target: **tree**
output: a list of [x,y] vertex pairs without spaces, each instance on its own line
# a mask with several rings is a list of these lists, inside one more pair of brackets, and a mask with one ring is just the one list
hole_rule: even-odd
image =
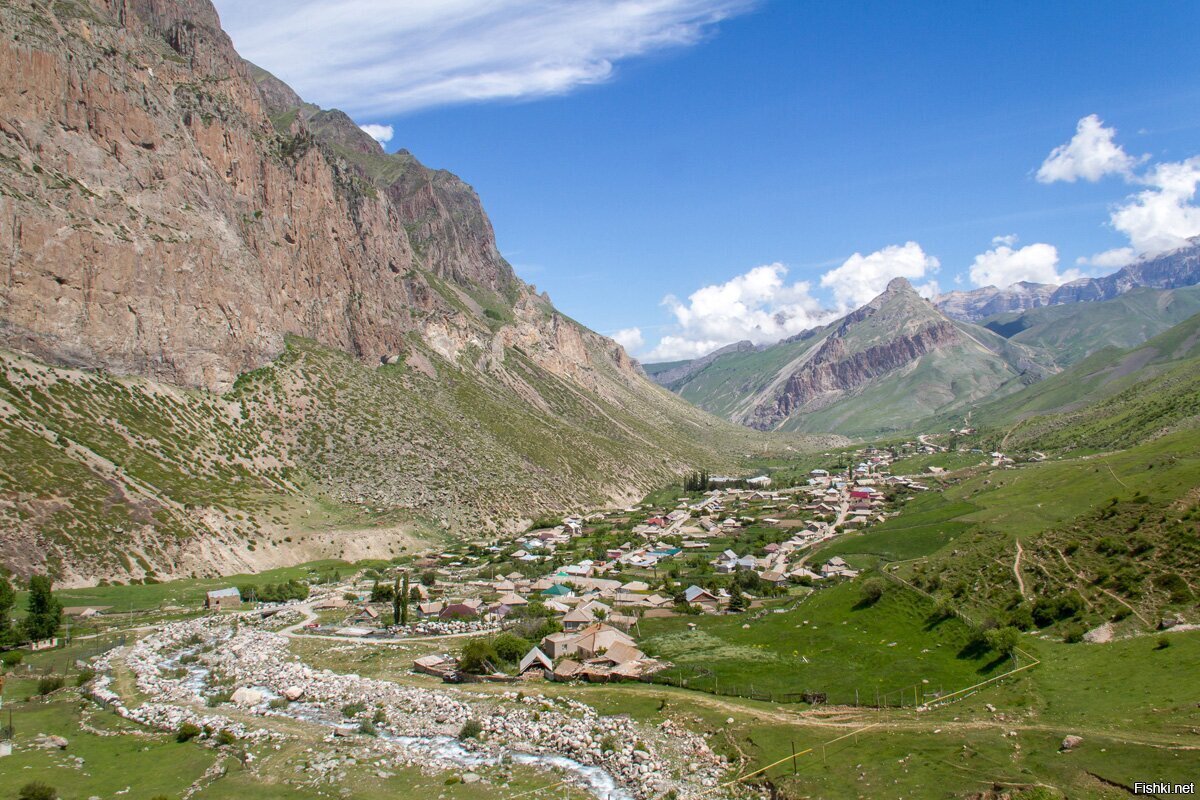
[[492,640],[492,647],[500,659],[511,664],[519,663],[522,657],[531,649],[532,645],[528,640],[510,633],[505,632],[498,635]]
[[26,635],[32,640],[36,641],[50,638],[54,636],[61,624],[62,604],[53,596],[51,579],[45,575],[33,575],[30,580],[30,590],[24,627]]
[[10,615],[16,599],[14,590],[6,577],[0,575],[0,646],[10,643],[13,634]]
[[1017,648],[1020,638],[1020,633],[1016,627],[1006,626],[986,631],[985,640],[990,648],[1005,656],[1009,656]]
[[424,572],[421,576],[421,583],[427,587],[433,587],[437,581],[437,574],[431,570]]
[[499,658],[491,642],[483,638],[475,638],[467,642],[464,646],[459,660],[460,668],[465,672],[477,674],[492,670]]
[[372,587],[370,598],[371,602],[388,602],[393,601],[394,595],[393,587],[391,585],[375,580]]
[[728,609],[732,612],[741,612],[745,610],[746,606],[746,599],[739,586],[735,583],[731,588]]
[[870,578],[864,582],[861,590],[863,602],[868,605],[872,605],[880,599],[884,593],[886,587],[882,579],[878,578]]

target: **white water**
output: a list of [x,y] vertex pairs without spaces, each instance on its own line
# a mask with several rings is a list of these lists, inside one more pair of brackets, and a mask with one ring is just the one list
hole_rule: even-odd
[[[506,761],[545,770],[559,770],[574,778],[600,800],[634,800],[634,796],[620,787],[610,773],[600,767],[583,764],[565,756],[505,750],[498,756],[491,756],[467,749],[458,739],[448,736],[399,736],[380,731],[378,738],[395,743],[408,752],[416,754],[447,769],[498,765]],[[264,686],[249,687],[263,693],[264,701],[254,709],[264,714],[279,716],[332,728],[345,721],[329,719],[323,707],[307,703],[292,703],[283,709],[269,709],[269,702],[278,696]],[[203,690],[211,671],[198,663],[182,665],[178,662],[181,656],[194,653],[202,648],[196,647],[181,652],[160,664],[160,668],[173,669],[184,665],[188,674],[181,682],[199,700],[204,701]]]

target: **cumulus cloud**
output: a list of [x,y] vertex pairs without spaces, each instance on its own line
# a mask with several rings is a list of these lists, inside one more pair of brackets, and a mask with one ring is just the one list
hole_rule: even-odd
[[1118,269],[1130,263],[1136,259],[1136,251],[1131,247],[1122,247],[1108,250],[1089,256],[1080,257],[1076,259],[1076,264],[1082,266],[1090,266],[1108,269]]
[[1036,175],[1038,181],[1044,183],[1063,181],[1073,183],[1079,179],[1094,182],[1109,174],[1129,175],[1139,160],[1129,155],[1114,140],[1116,129],[1106,127],[1097,115],[1093,114],[1079,120],[1076,132],[1070,141],[1055,148],[1042,163]]
[[1056,246],[1044,243],[1037,243],[1016,249],[1005,243],[976,256],[969,270],[970,279],[977,286],[993,286],[1004,288],[1021,281],[1049,284],[1060,284],[1085,276],[1080,271],[1072,269],[1060,274],[1058,270],[1059,255]]
[[619,330],[614,333],[610,337],[623,347],[626,351],[631,353],[641,349],[644,345],[644,337],[639,327],[632,327]]
[[758,0],[256,0],[215,0],[225,26],[242,55],[277,74],[311,102],[342,108],[353,116],[402,113],[435,106],[492,100],[543,97],[611,79],[617,61],[668,48],[691,45],[701,40],[722,20],[751,9]]
[[394,129],[392,125],[375,124],[365,124],[360,126],[361,129],[374,139],[381,144],[385,144],[393,139],[394,133]]
[[[861,306],[882,292],[892,278],[903,277],[913,281],[938,271],[940,264],[937,258],[926,254],[916,242],[910,241],[903,245],[891,245],[865,256],[856,252],[839,267],[824,274],[820,281],[822,287],[830,288],[839,307],[846,309]],[[925,296],[937,295],[937,284],[931,281],[917,288]]]
[[1188,240],[1200,234],[1200,208],[1192,203],[1200,178],[1200,157],[1194,157],[1185,161],[1160,163],[1139,179],[1147,188],[1116,207],[1111,214],[1111,223],[1114,228],[1128,236],[1132,247],[1137,253],[1152,255],[1168,251],[1188,244]]
[[823,309],[819,301],[811,295],[809,282],[786,283],[787,268],[778,263],[756,267],[723,283],[706,286],[690,294],[685,302],[670,294],[662,302],[675,319],[677,332],[662,337],[657,346],[646,355],[648,362],[699,357],[727,344],[748,339],[759,344],[773,342],[830,321],[837,316],[835,312]]

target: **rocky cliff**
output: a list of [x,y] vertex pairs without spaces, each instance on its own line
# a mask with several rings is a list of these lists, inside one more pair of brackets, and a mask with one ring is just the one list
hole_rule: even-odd
[[388,155],[344,114],[307,104],[282,82],[238,57],[208,0],[102,0],[44,3],[0,2],[0,249],[5,257],[0,306],[0,560],[20,573],[45,568],[67,582],[242,571],[317,557],[392,556],[418,536],[508,530],[543,512],[625,501],[695,465],[719,466],[765,444],[653,385],[619,345],[571,321],[516,276],[501,255],[475,191],[449,172],[427,169],[406,151]]
[[894,279],[880,296],[835,322],[767,347],[716,354],[700,367],[686,371],[671,387],[698,405],[759,430],[797,430],[859,435],[908,430],[935,416],[963,409],[986,396],[1011,392],[1047,374],[1046,359],[1037,351],[1010,342],[986,329],[951,320],[913,290],[905,279]]

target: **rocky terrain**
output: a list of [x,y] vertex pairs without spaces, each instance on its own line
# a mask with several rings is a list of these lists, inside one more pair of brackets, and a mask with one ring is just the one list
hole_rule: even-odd
[[491,226],[472,188],[449,172],[427,169],[406,151],[388,155],[345,114],[304,103],[290,88],[238,56],[208,0],[83,0],[51,3],[1,2],[0,84],[0,246],[6,258],[0,290],[0,449],[0,559],[21,574],[44,568],[63,581],[181,576],[262,568],[312,557],[390,555],[419,535],[514,528],[544,511],[623,502],[698,464],[727,464],[762,443],[654,386],[620,346],[559,314],[548,299],[518,278],[497,250]]
[[955,319],[976,322],[1000,313],[1022,311],[1044,306],[1112,300],[1136,288],[1176,289],[1200,283],[1200,243],[1193,240],[1191,245],[1151,258],[1143,258],[1111,274],[1097,278],[1086,278],[1059,285],[1020,282],[1005,288],[990,286],[968,291],[955,291],[937,297],[934,302],[944,314]]

